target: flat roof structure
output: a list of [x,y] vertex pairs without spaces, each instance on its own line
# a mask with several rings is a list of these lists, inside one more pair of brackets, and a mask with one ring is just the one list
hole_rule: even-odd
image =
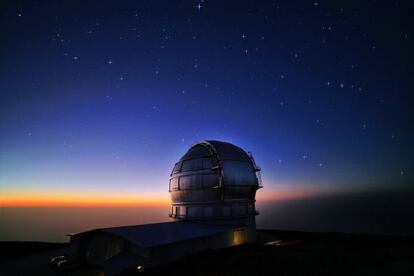
[[174,222],[169,222],[150,224],[105,228],[100,228],[80,233],[76,235],[88,235],[97,232],[101,232],[117,236],[134,244],[144,248],[154,247],[159,245],[163,245],[193,239],[217,234],[230,229],[234,229],[235,226],[200,224],[202,223],[194,223],[183,221],[176,221]]

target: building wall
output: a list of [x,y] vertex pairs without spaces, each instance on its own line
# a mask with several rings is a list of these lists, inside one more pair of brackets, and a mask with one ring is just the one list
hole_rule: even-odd
[[126,241],[122,238],[97,231],[97,232],[86,233],[82,235],[78,235],[71,238],[71,249],[76,257],[84,260],[90,264],[102,265],[106,260],[120,253],[125,249]]
[[173,261],[183,256],[192,254],[211,249],[214,250],[248,243],[249,231],[248,227],[240,227],[238,228],[230,229],[218,234],[192,239],[170,244],[153,247],[150,251],[150,260],[149,265],[156,265]]

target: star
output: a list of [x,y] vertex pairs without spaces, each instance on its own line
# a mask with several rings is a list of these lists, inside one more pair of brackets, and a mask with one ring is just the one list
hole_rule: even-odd
[[243,38],[241,39],[245,39],[247,36],[243,33],[241,37]]
[[195,7],[200,11],[203,6],[199,3],[197,3],[199,4]]
[[113,63],[112,60],[109,60],[107,63],[110,65]]

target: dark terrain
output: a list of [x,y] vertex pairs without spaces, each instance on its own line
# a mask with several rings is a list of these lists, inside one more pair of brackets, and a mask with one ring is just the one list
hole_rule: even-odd
[[[414,275],[414,239],[388,236],[324,233],[313,233],[267,230],[260,230],[260,234],[262,239],[261,243],[205,252],[184,258],[172,264],[164,266],[151,268],[143,271],[144,274],[195,275],[266,275],[270,274],[285,275]],[[270,245],[265,244],[270,241],[275,241]]]
[[[185,257],[168,265],[150,268],[144,268],[139,274],[149,275],[267,275],[271,274],[286,275],[414,275],[414,238],[360,234],[316,233],[269,230],[259,230],[259,243],[218,250],[212,250]],[[38,272],[44,275],[55,275],[48,267],[49,256],[53,256],[56,252],[60,252],[68,245],[34,242],[1,242],[0,269],[0,275],[32,275]],[[100,274],[94,269],[82,268],[79,272],[66,273],[63,275],[79,275]],[[13,267],[20,268],[13,274]],[[41,267],[41,271],[37,271],[35,267]],[[134,272],[129,275],[134,275],[139,273]],[[35,262],[36,266],[30,265]],[[7,271],[7,274],[1,272]]]
[[0,263],[9,260],[32,255],[45,252],[65,248],[69,245],[66,243],[59,243],[37,242],[19,242],[15,241],[7,242],[9,241],[0,242]]

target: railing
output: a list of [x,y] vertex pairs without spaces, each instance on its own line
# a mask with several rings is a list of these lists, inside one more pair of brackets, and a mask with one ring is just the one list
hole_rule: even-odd
[[261,173],[260,171],[257,171],[256,174],[258,180],[259,188],[262,188],[263,187]]

